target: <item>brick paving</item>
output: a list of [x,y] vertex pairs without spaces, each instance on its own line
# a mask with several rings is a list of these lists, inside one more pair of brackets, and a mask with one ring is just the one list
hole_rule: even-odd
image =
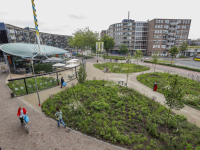
[[[4,74],[0,72],[0,115],[0,148],[3,150],[116,150],[120,149],[120,148],[94,139],[83,135],[78,133],[74,131],[67,133],[63,127],[58,128],[56,122],[40,113],[31,107],[30,107],[17,98],[10,99],[10,91],[5,84],[5,80],[8,74],[8,73]],[[26,133],[24,127],[21,126],[20,121],[17,116],[17,111],[19,106],[22,106],[26,108],[30,119],[29,125],[29,134]],[[1,62],[0,66],[3,65]]]

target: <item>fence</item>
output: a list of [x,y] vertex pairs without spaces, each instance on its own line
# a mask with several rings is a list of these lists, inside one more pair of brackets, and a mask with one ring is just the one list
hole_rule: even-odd
[[[46,73],[35,75],[36,80],[38,88],[39,91],[55,87],[60,85],[61,78],[63,77],[64,81],[67,83],[77,78],[77,73],[81,66],[82,65],[86,68],[86,62],[83,62],[82,64],[77,66],[75,67],[64,69],[57,71]],[[28,76],[26,77],[11,79],[8,80],[9,83],[7,84],[11,90],[15,93],[16,96],[20,96],[25,95],[36,92],[36,86],[34,78],[34,76]]]

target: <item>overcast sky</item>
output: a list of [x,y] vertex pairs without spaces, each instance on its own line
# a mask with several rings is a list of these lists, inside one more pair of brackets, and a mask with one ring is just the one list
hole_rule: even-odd
[[[150,20],[156,18],[183,19],[192,19],[189,35],[189,38],[193,39],[200,38],[200,0],[135,0],[69,0],[35,0],[35,5],[39,28],[40,32],[49,32],[55,34],[72,35],[76,30],[80,28],[84,28],[88,26],[91,30],[99,32],[108,28],[110,24],[119,23],[124,19],[128,19],[128,11],[130,11],[130,19],[138,21],[143,21]],[[32,8],[31,0],[0,0],[0,22],[3,22],[21,27],[34,27]]]

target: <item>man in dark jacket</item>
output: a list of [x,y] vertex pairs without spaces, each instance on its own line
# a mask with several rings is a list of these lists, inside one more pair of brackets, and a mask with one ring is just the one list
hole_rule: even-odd
[[62,88],[64,81],[63,76],[61,79],[61,88]]

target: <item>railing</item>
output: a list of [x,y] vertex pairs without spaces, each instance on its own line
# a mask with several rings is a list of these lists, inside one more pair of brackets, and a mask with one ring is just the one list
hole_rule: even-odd
[[177,22],[171,22],[170,25],[177,25],[179,23]]
[[174,45],[176,43],[167,43],[167,45]]
[[[77,74],[79,69],[80,69],[80,65],[78,65],[78,66],[70,68],[64,69],[57,71],[46,73],[35,75],[36,80],[38,88],[39,92],[40,91],[55,87],[60,85],[60,81],[62,77],[64,78],[64,82],[67,83],[77,78]],[[34,78],[34,76],[30,74],[26,74],[26,77],[11,79],[8,80],[9,83],[7,84],[11,90],[15,93],[16,96],[20,96],[25,95],[36,92],[36,86]],[[84,66],[84,68],[86,67],[86,63],[84,62],[85,63],[80,64]],[[73,70],[74,69],[76,70]]]
[[176,28],[169,28],[169,30],[176,30]]
[[173,33],[169,33],[167,34],[173,36],[175,34]]
[[168,40],[172,41],[176,39],[174,38],[168,38]]

